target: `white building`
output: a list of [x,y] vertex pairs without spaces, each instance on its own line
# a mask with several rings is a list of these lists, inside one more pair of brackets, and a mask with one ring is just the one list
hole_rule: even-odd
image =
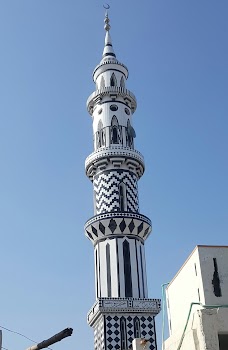
[[163,345],[163,350],[228,350],[228,246],[203,246],[201,245],[196,247],[192,253],[167,287],[166,292],[167,308],[169,328],[170,335]]
[[105,22],[105,44],[102,59],[93,71],[93,80],[95,84],[95,90],[89,97],[87,101],[87,109],[92,118],[93,126],[94,152],[87,157],[85,164],[86,174],[93,184],[94,210],[94,216],[85,223],[85,234],[93,244],[94,248],[96,302],[88,314],[88,323],[94,330],[94,340],[95,350],[126,350],[132,347],[133,338],[147,338],[148,349],[157,350],[154,317],[160,310],[160,300],[148,298],[146,269],[144,244],[151,231],[151,220],[139,212],[138,187],[138,182],[144,172],[145,166],[143,156],[134,148],[135,131],[132,125],[132,118],[137,106],[135,95],[127,89],[128,68],[118,61],[115,54],[109,32],[110,28],[108,15],[106,13]]

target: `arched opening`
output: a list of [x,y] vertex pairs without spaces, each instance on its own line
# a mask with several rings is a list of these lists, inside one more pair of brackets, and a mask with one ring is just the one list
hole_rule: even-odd
[[127,210],[126,199],[126,188],[124,183],[120,183],[119,188],[119,201],[120,209],[121,213],[122,211],[126,211]]
[[139,319],[140,318],[136,317],[134,319],[134,337],[137,338],[141,338],[140,323]]
[[110,86],[117,86],[117,81],[116,77],[114,73],[112,73],[110,80]]
[[136,134],[134,128],[131,126],[129,118],[127,122],[126,135],[126,143],[127,147],[133,148],[134,147],[134,143],[133,141],[136,136]]
[[97,148],[101,147],[105,145],[105,134],[102,121],[100,120],[98,124],[97,139]]
[[125,82],[123,77],[122,75],[120,82],[120,87],[125,88]]
[[105,88],[105,81],[103,75],[101,78],[100,85],[100,89]]
[[111,123],[111,143],[114,144],[118,144],[119,142],[118,130],[119,128],[118,120],[117,120],[116,116],[113,116]]
[[126,323],[126,319],[123,317],[121,317],[120,320],[120,325],[121,341],[121,350],[126,350],[128,349],[127,344],[127,338]]

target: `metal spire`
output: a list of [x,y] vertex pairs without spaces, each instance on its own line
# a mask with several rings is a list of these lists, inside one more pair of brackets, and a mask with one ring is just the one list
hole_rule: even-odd
[[112,46],[112,42],[111,37],[109,32],[111,27],[109,23],[110,21],[109,17],[108,16],[108,9],[111,7],[107,4],[103,6],[106,10],[104,22],[105,23],[104,28],[106,32],[105,39],[105,45],[103,53],[103,58],[107,57],[108,56],[116,57]]

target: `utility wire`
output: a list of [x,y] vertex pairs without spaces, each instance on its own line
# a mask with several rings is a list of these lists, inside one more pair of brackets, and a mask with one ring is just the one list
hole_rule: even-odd
[[[30,341],[34,343],[38,343],[37,342],[29,338],[23,334],[12,330],[7,328],[0,325],[0,329],[1,328],[7,331],[18,335],[25,338]],[[48,347],[48,349],[52,350],[52,348]],[[8,349],[2,347],[3,349],[8,350]]]

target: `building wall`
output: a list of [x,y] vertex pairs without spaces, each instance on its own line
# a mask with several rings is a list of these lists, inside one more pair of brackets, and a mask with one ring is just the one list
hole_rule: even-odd
[[[186,321],[190,306],[191,302],[199,302],[204,303],[204,295],[203,291],[202,280],[199,257],[198,250],[197,248],[185,263],[171,282],[168,287],[166,291],[168,316],[169,330],[170,334],[177,332],[179,328],[183,328],[183,326]],[[198,307],[194,306],[193,311]]]
[[[220,347],[219,340],[219,334],[228,336],[228,308],[216,308],[214,309],[203,309],[195,311],[193,314],[192,322],[190,322],[188,327],[184,336],[183,342],[180,349],[183,350],[199,350],[203,349],[210,350],[226,350],[226,348]],[[173,335],[167,339],[164,345],[164,350],[177,350],[180,343],[181,337],[183,333],[183,329]]]
[[[205,304],[210,305],[224,304],[228,304],[228,247],[199,247],[198,249],[202,279],[204,292]],[[219,292],[221,293],[219,297]]]
[[180,343],[187,320],[191,304],[195,303],[192,307],[186,331],[184,335],[181,350],[198,350],[202,349],[213,350],[224,350],[219,345],[219,334],[228,334],[228,246],[197,246],[168,286],[166,291],[168,318],[170,332],[170,336],[165,342],[164,350],[177,350]]

